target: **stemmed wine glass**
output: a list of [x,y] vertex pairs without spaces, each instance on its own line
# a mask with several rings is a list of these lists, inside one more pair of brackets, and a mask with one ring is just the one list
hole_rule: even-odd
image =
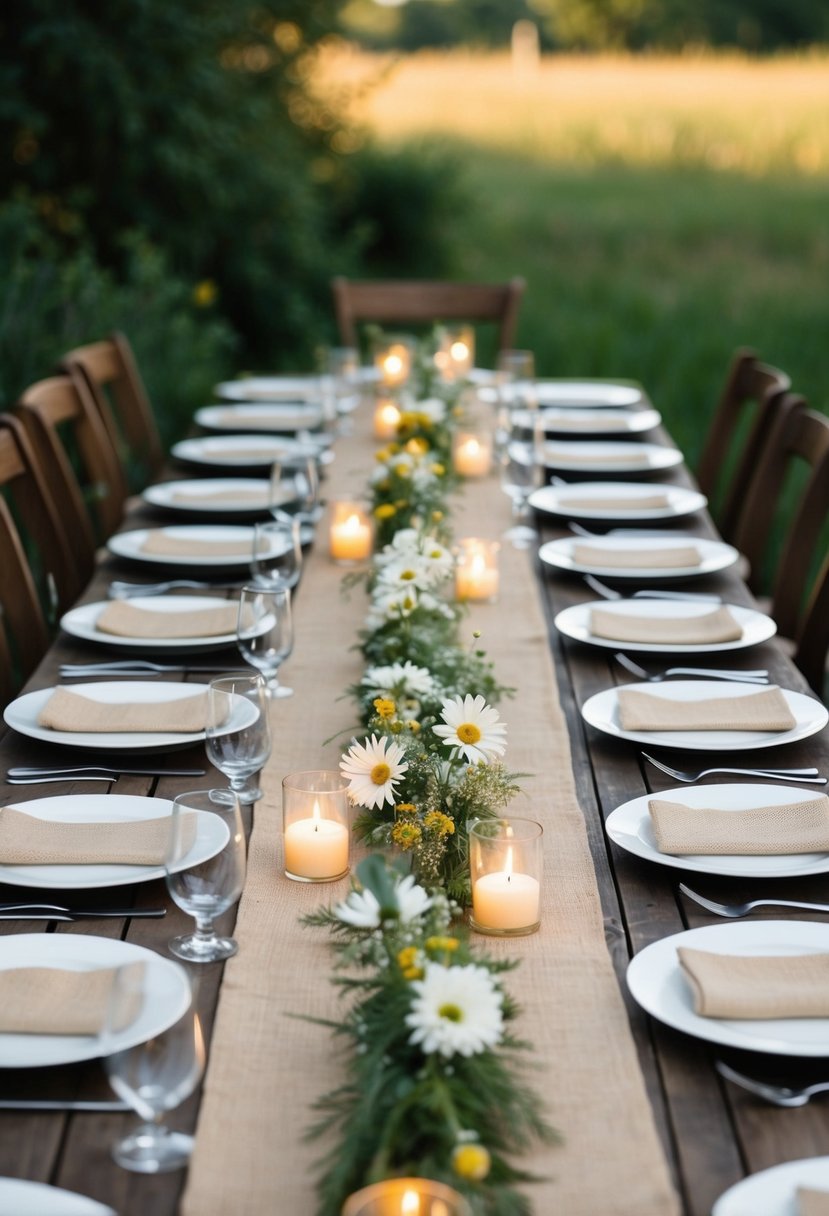
[[144,1004],[143,970],[127,964],[116,973],[101,1038],[101,1052],[111,1087],[120,1098],[127,1101],[142,1121],[137,1128],[113,1145],[112,1155],[117,1164],[131,1171],[150,1174],[174,1170],[186,1165],[192,1151],[193,1137],[180,1132],[172,1132],[160,1122],[163,1115],[179,1106],[195,1089],[205,1066],[205,1049],[201,1026],[192,1001],[183,1016],[171,1026],[155,1033],[148,1040],[118,1051],[119,1028]]
[[341,435],[349,432],[351,423],[347,416],[358,402],[359,353],[354,347],[326,347],[321,350],[319,358],[320,375],[320,392],[326,428],[335,428]]
[[528,428],[524,418],[516,426],[514,421],[500,455],[501,488],[509,495],[512,503],[513,525],[504,535],[514,548],[528,548],[537,538],[537,532],[529,523],[529,500],[533,490],[541,484],[543,475],[541,452],[542,431],[538,419]]
[[[191,962],[205,963],[223,960],[237,953],[237,943],[231,938],[217,935],[213,922],[239,898],[244,884],[246,860],[246,845],[238,799],[231,789],[193,791],[179,795],[173,801],[170,836],[165,867],[167,888],[175,903],[196,920],[196,932],[171,939],[168,947],[174,955]],[[210,817],[207,833],[222,844],[212,855],[194,865],[180,868],[192,845],[191,812]]]
[[229,779],[231,789],[243,804],[251,804],[263,795],[257,785],[249,786],[249,779],[263,767],[271,752],[271,740],[268,712],[268,698],[264,680],[260,675],[235,674],[212,679],[208,691],[205,748],[209,761]]
[[[295,456],[274,462],[271,469],[270,510],[272,515],[284,509],[288,502],[295,504],[294,514],[300,523],[315,524],[318,515],[319,473],[316,456],[310,455]],[[288,491],[288,500],[285,495],[286,487]]]
[[267,588],[294,588],[299,581],[303,562],[299,520],[286,512],[272,509],[273,520],[256,523],[254,529],[251,571],[254,584]]
[[511,410],[518,409],[535,409],[538,405],[535,377],[535,359],[532,351],[524,350],[504,350],[498,353],[496,364],[496,376],[497,396],[498,404]]
[[244,659],[265,677],[267,694],[271,699],[293,695],[293,690],[280,684],[278,676],[280,666],[293,650],[293,628],[290,588],[265,588],[247,585],[241,590],[237,627],[237,645]]

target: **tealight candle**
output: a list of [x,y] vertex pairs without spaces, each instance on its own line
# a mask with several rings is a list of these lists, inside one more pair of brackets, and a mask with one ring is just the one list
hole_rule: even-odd
[[312,771],[288,775],[283,781],[283,823],[284,869],[286,876],[297,881],[316,882],[333,881],[348,873],[350,837],[348,817],[347,783],[337,771]]
[[351,1195],[343,1206],[341,1216],[471,1216],[471,1209],[465,1199],[456,1191],[442,1183],[427,1179],[411,1177],[389,1179],[369,1186]]
[[395,338],[386,337],[379,340],[373,347],[373,360],[382,385],[388,388],[399,388],[407,382],[411,373],[414,359],[414,340],[407,337],[400,336]]
[[536,931],[540,923],[540,908],[542,853],[542,827],[530,819],[482,820],[470,829],[470,866],[473,903],[471,917],[472,927],[480,933],[505,936],[525,935]]
[[475,338],[474,329],[470,326],[444,328],[439,331],[440,345],[434,357],[435,365],[445,381],[452,382],[466,378],[474,366]]
[[374,437],[382,442],[396,439],[401,415],[400,407],[393,400],[381,398],[376,404],[373,422]]
[[331,557],[336,561],[343,563],[351,563],[367,560],[371,555],[373,548],[373,527],[371,519],[364,508],[359,502],[342,500],[333,504],[329,538],[329,548]]
[[481,477],[487,475],[492,469],[492,437],[487,433],[477,433],[458,431],[453,437],[452,457],[454,470],[464,477]]
[[500,547],[499,542],[475,538],[464,538],[459,541],[456,553],[455,580],[455,592],[457,600],[466,601],[485,601],[494,602],[497,598],[499,586],[498,554]]

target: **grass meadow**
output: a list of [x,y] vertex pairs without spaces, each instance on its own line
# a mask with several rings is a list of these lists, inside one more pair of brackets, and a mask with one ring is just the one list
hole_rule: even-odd
[[408,144],[445,158],[460,174],[468,201],[452,221],[457,277],[498,280],[518,273],[527,279],[518,343],[535,350],[541,374],[638,378],[644,383],[692,466],[733,349],[748,345],[790,373],[794,386],[818,409],[829,412],[829,53],[754,61],[733,56],[663,57],[548,57],[515,65],[508,55],[425,54],[395,59],[340,49],[320,61],[320,86],[348,98],[352,114],[385,145]]

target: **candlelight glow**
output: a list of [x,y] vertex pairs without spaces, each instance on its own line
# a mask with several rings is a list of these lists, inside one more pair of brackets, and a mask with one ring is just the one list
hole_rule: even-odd
[[408,1190],[403,1195],[401,1203],[401,1216],[419,1216],[420,1208],[420,1201],[416,1192]]

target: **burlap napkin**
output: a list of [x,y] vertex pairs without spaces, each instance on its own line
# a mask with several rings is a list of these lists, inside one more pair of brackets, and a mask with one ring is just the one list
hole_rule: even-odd
[[238,540],[205,540],[192,537],[178,537],[160,530],[149,531],[139,549],[144,554],[163,556],[202,557],[209,558],[231,556],[241,556],[250,558],[252,549],[252,539]]
[[[36,817],[19,808],[8,806],[0,809],[0,865],[87,865],[110,864],[160,866],[166,859],[171,836],[171,816],[165,815],[141,821],[97,822],[55,822]],[[183,855],[191,849],[196,837],[197,815],[192,812],[184,812],[180,818],[181,847],[176,855]]]
[[765,805],[742,810],[693,807],[663,799],[650,799],[648,806],[658,849],[665,854],[758,855],[790,854],[829,851],[829,798],[822,796],[794,803]]
[[743,696],[728,696],[695,700],[677,700],[631,688],[618,689],[619,718],[622,729],[628,731],[724,731],[733,730],[767,732],[792,730],[797,723],[781,690],[774,686]]
[[97,630],[114,635],[135,638],[160,639],[180,639],[210,637],[235,633],[238,610],[238,602],[217,602],[215,607],[195,609],[179,612],[167,612],[139,607],[125,600],[110,602],[95,621]]
[[176,491],[172,495],[172,501],[184,504],[197,505],[217,505],[243,503],[252,507],[268,507],[270,499],[269,491],[261,489],[243,489],[239,488],[197,492]]
[[614,612],[608,609],[592,607],[589,613],[589,628],[592,635],[613,640],[654,644],[681,645],[703,645],[720,643],[740,639],[744,632],[727,607],[720,607],[704,614],[681,617],[658,617]]
[[667,508],[669,504],[669,497],[663,493],[645,495],[613,498],[609,497],[588,497],[576,494],[559,495],[558,505],[570,508],[597,511],[643,511]]
[[812,1017],[829,1017],[829,952],[800,955],[761,956],[737,956],[720,954],[679,946],[677,951],[681,968],[692,989],[695,1011],[699,1016],[735,1019],[762,1019]]
[[582,464],[597,464],[640,468],[650,468],[650,459],[648,453],[640,451],[635,444],[630,444],[630,452],[591,452],[573,452],[548,443],[545,447],[545,457],[548,463],[557,465]]
[[[0,1033],[75,1035],[97,1035],[103,1029],[107,1015],[113,984],[120,968],[102,968],[78,971],[46,967],[28,967],[0,970]],[[133,1022],[141,1011],[142,995],[139,983],[144,980],[145,962],[128,964],[128,971],[135,973],[137,991],[125,1000],[113,1025],[114,1030],[123,1030]]]
[[609,432],[628,432],[629,422],[626,414],[615,411],[600,415],[583,413],[577,410],[565,413],[560,413],[550,410],[545,410],[542,416],[543,423],[549,431],[570,431],[578,433],[590,431]]
[[633,545],[613,547],[583,542],[574,542],[571,551],[572,559],[580,565],[626,569],[646,569],[695,567],[701,565],[701,556],[698,547],[692,544],[660,548],[656,547],[644,548]]
[[116,733],[127,732],[147,733],[154,732],[183,734],[200,732],[205,729],[207,705],[207,688],[194,695],[161,702],[103,702],[86,697],[74,690],[59,686],[53,692],[38,716],[38,726],[64,732]]
[[798,1216],[829,1216],[829,1191],[798,1187],[797,1192]]

